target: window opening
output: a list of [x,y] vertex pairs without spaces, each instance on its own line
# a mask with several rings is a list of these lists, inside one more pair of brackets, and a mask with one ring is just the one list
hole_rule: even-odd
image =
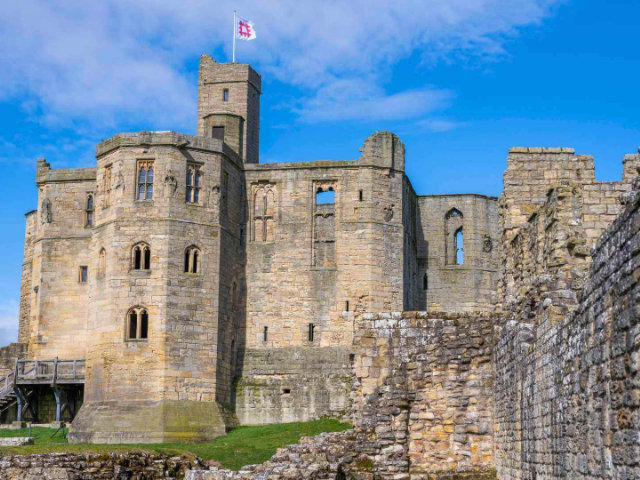
[[325,204],[335,204],[335,191],[331,188],[326,191],[319,190],[316,194],[316,205]]
[[127,316],[127,340],[143,340],[148,338],[149,320],[149,316],[145,307],[135,307],[130,309]]
[[456,263],[458,265],[464,265],[464,242],[463,231],[462,227],[456,231],[455,236],[455,241]]
[[82,283],[87,283],[88,279],[88,267],[86,266],[80,266],[79,269],[79,282]]
[[225,88],[224,90],[223,88],[223,100],[224,102],[228,102],[229,100],[229,89]]
[[312,323],[311,322],[308,326],[308,340],[309,342],[313,342],[314,340],[315,329],[315,325]]
[[197,246],[190,246],[185,250],[184,261],[184,273],[199,273],[200,252]]
[[132,266],[134,270],[150,270],[150,263],[151,259],[150,254],[150,247],[146,244],[141,243],[133,246],[133,262]]
[[87,197],[86,212],[86,222],[85,222],[87,227],[92,227],[94,222],[94,201],[93,194],[89,194]]
[[192,164],[187,165],[186,186],[186,203],[192,203],[197,204],[199,203],[201,186],[201,170],[200,166]]
[[212,128],[212,138],[215,139],[219,140],[224,141],[224,135],[225,127],[223,126],[215,126],[213,127]]
[[268,328],[269,327],[265,326],[263,332],[263,341],[266,342],[267,342],[268,336]]
[[138,200],[153,200],[153,192],[154,172],[153,161],[138,161],[138,176],[137,174],[138,181]]

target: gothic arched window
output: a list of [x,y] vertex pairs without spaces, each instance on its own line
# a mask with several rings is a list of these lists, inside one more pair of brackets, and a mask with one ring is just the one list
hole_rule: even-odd
[[199,273],[201,266],[201,253],[200,249],[196,246],[190,246],[185,249],[184,258],[184,273]]
[[150,246],[144,242],[140,242],[132,247],[132,270],[150,270],[150,265],[151,259]]
[[460,265],[464,264],[463,222],[463,215],[457,208],[452,208],[445,216],[445,265]]
[[257,242],[274,242],[275,212],[275,189],[273,185],[258,185],[254,193],[254,211],[253,222],[254,226],[253,231],[253,240]]
[[144,307],[138,306],[130,309],[127,314],[126,323],[126,340],[144,340],[148,338],[149,320],[148,310]]

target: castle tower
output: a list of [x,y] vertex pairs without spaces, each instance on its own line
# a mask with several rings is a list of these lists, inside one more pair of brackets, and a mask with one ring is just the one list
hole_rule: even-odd
[[209,56],[203,55],[200,62],[197,135],[221,140],[240,156],[245,163],[258,163],[259,151],[259,126],[261,78],[248,64],[226,63],[218,63]]

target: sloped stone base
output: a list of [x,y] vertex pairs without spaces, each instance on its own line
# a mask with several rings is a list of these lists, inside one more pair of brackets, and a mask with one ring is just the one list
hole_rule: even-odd
[[68,438],[70,443],[147,443],[192,442],[208,441],[225,433],[225,424],[221,410],[216,403],[188,401],[148,401],[124,402],[91,402],[84,404],[70,427]]

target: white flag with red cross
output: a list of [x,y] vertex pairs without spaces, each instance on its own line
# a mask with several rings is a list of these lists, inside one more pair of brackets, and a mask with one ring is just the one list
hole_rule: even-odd
[[256,39],[256,33],[252,22],[244,19],[238,18],[236,22],[236,27],[235,31],[236,35],[236,38],[247,41]]

